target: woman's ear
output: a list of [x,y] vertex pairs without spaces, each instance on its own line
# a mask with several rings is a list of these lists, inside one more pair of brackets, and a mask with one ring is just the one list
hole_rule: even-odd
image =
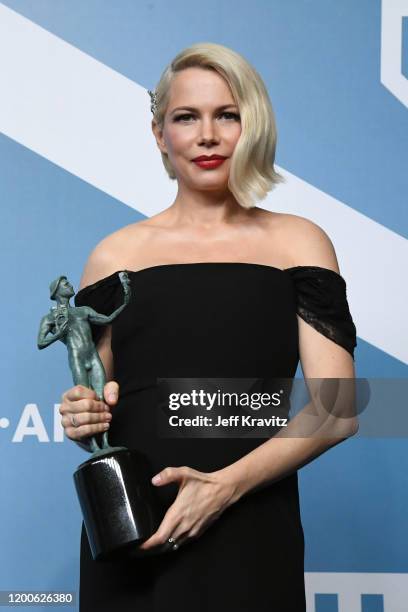
[[162,128],[161,130],[153,118],[152,123],[152,130],[156,140],[158,148],[159,148],[162,153],[167,154],[167,150],[165,144],[164,145],[163,133]]

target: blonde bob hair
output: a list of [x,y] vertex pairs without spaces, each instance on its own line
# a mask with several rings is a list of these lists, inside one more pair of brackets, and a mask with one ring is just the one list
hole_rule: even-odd
[[[228,83],[241,117],[241,134],[232,155],[228,187],[239,204],[245,208],[255,207],[256,203],[263,200],[276,184],[286,180],[274,168],[277,134],[274,113],[269,96],[263,81],[258,73],[241,55],[227,47],[214,43],[205,42],[195,44],[181,51],[166,68],[162,74],[155,90],[155,110],[153,118],[159,129],[163,129],[165,115],[169,100],[171,83],[175,74],[189,67],[200,67],[218,72]],[[167,154],[161,153],[164,166],[170,179],[175,179],[176,175]]]

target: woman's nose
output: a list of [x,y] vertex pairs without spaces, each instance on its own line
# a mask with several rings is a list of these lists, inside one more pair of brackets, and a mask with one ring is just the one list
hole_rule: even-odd
[[201,129],[200,136],[203,141],[215,141],[218,137],[217,128],[214,122],[211,118],[204,118],[201,123]]

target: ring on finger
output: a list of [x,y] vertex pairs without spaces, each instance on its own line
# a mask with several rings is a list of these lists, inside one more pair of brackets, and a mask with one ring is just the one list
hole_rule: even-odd
[[74,414],[72,414],[70,415],[71,419],[71,422],[73,427],[78,427],[78,423],[77,422]]
[[172,545],[171,547],[174,551],[178,549],[179,547],[179,545],[173,537],[170,537],[168,540],[168,542]]

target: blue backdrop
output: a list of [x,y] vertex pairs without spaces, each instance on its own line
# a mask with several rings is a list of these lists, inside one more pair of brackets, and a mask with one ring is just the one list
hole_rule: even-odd
[[[358,332],[356,376],[408,378],[406,279],[408,216],[406,211],[408,130],[408,2],[404,0],[268,0],[209,0],[199,4],[180,0],[136,1],[128,0],[7,0],[0,4],[0,155],[1,207],[3,355],[1,359],[3,398],[0,410],[1,486],[0,590],[78,591],[81,517],[71,473],[87,454],[63,436],[58,409],[62,392],[72,385],[65,348],[60,343],[40,353],[35,345],[39,322],[49,307],[48,283],[59,274],[67,274],[77,289],[84,262],[95,244],[113,230],[162,210],[171,203],[175,188],[166,176],[150,130],[149,89],[154,88],[165,65],[177,52],[195,42],[208,41],[224,44],[243,54],[258,70],[268,87],[278,126],[277,165],[287,179],[260,206],[307,216],[323,227],[332,238],[348,288],[349,303]],[[408,610],[407,547],[408,468],[405,438],[356,438],[332,449],[299,471],[302,517],[306,541],[305,569],[309,612],[400,612]]]

